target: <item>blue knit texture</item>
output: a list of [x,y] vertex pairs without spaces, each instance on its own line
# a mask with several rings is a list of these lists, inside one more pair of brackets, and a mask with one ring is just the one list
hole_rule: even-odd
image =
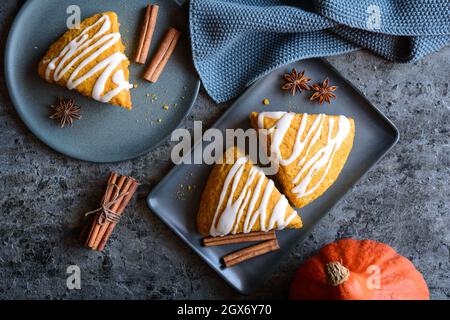
[[226,101],[237,96],[250,84],[280,66],[305,58],[331,56],[365,48],[390,61],[403,62],[414,62],[426,55],[450,44],[450,0],[307,0],[303,1],[261,0],[190,0],[190,28],[194,63],[204,86],[210,96],[217,102]]

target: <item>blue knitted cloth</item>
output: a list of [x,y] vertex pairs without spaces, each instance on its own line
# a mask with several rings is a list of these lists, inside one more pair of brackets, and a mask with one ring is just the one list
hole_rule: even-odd
[[240,94],[246,87],[259,78],[280,66],[305,58],[335,55],[366,48],[386,59],[399,62],[410,62],[418,60],[427,54],[436,51],[450,43],[450,0],[307,0],[303,1],[261,0],[190,0],[190,28],[194,63],[206,90],[215,102],[223,102]]

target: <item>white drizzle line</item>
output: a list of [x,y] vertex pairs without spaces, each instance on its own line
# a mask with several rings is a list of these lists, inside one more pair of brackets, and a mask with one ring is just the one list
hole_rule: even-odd
[[[345,116],[339,116],[337,132],[333,138],[332,134],[334,127],[334,119],[323,114],[318,115],[303,139],[302,138],[307,124],[308,114],[303,114],[291,155],[287,159],[283,159],[281,154],[280,147],[296,113],[276,112],[264,112],[259,114],[258,119],[258,128],[264,129],[264,120],[266,117],[277,121],[268,131],[272,138],[271,147],[271,151],[272,159],[279,162],[283,167],[289,165],[293,162],[301,155],[309,140],[309,143],[303,157],[298,161],[298,166],[302,166],[301,170],[292,181],[295,186],[291,191],[297,195],[298,199],[312,194],[319,186],[323,181],[328,173],[334,156],[350,132],[351,126],[350,121]],[[322,133],[324,124],[326,118],[328,118],[329,127],[327,141],[326,145],[319,150],[307,161],[306,160],[312,147],[319,139]],[[311,187],[310,184],[314,176],[325,166],[325,170],[317,183]]]
[[[133,87],[125,78],[123,70],[117,70],[113,75],[113,71],[127,58],[122,52],[117,52],[100,62],[88,71],[82,77],[77,78],[78,74],[90,63],[120,40],[121,36],[120,33],[107,33],[111,28],[111,22],[108,15],[103,15],[98,21],[84,30],[81,34],[67,44],[62,50],[59,55],[48,63],[45,74],[47,80],[51,81],[51,72],[54,71],[53,78],[55,82],[60,80],[66,73],[70,71],[77,62],[81,60],[81,62],[78,66],[71,74],[67,82],[67,87],[71,90],[77,87],[82,83],[100,71],[104,70],[95,83],[92,94],[92,98],[99,101],[107,103],[123,90],[128,90]],[[106,93],[102,96],[105,90],[107,82],[112,75],[112,82],[118,86],[116,88]],[[89,38],[89,31],[96,27],[102,24],[98,32]],[[98,50],[92,51],[99,46]],[[76,57],[75,54],[81,51]]]
[[[288,200],[282,195],[275,206],[271,215],[268,226],[266,226],[267,208],[268,202],[273,191],[274,185],[273,181],[269,180],[263,191],[262,186],[264,182],[264,174],[261,169],[254,167],[251,168],[243,189],[238,198],[233,203],[233,198],[247,163],[249,161],[247,157],[239,157],[230,170],[225,180],[210,230],[211,236],[223,236],[231,233],[236,234],[242,217],[245,215],[243,230],[244,233],[249,233],[259,218],[261,231],[267,231],[274,228],[283,229],[296,217],[297,213],[294,211],[289,217],[285,218],[286,211],[288,207]],[[231,183],[231,190],[224,210],[219,212],[227,194]],[[262,191],[263,192],[262,201],[255,212],[254,209]],[[259,178],[254,190],[249,189],[251,185],[259,174]],[[245,212],[245,209],[249,202],[249,207]]]

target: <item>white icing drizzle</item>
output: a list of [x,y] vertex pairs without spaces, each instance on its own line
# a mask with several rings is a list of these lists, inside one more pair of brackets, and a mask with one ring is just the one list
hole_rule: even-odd
[[[242,191],[237,199],[233,203],[233,198],[240,181],[246,165],[249,160],[247,157],[240,157],[231,168],[224,182],[223,186],[210,230],[211,236],[223,236],[231,233],[235,235],[238,231],[239,223],[245,214],[243,233],[249,233],[259,218],[261,231],[267,231],[274,228],[283,229],[294,219],[297,214],[295,211],[285,219],[285,217],[288,206],[288,200],[282,195],[276,204],[269,220],[268,226],[266,225],[267,211],[267,205],[274,188],[274,182],[269,180],[264,189],[262,188],[265,178],[263,171],[256,167],[251,167]],[[231,183],[231,190],[225,208],[221,213],[220,210],[230,187]],[[261,202],[258,208],[254,211],[257,202],[262,192],[263,193]],[[253,191],[250,187],[255,179],[259,179]],[[248,208],[245,212],[245,210],[248,203]]]
[[[107,103],[123,90],[128,90],[133,87],[125,78],[123,70],[113,71],[127,58],[122,52],[117,52],[113,54],[97,64],[83,75],[77,78],[79,74],[83,69],[120,40],[121,36],[120,33],[107,33],[111,28],[111,22],[108,15],[103,15],[98,21],[84,30],[81,34],[71,41],[65,46],[57,57],[50,61],[44,62],[45,63],[49,62],[45,73],[46,79],[50,81],[52,79],[51,74],[53,71],[53,80],[58,81],[68,72],[73,69],[73,67],[77,62],[81,61],[77,68],[73,70],[67,82],[67,87],[72,90],[88,79],[102,70],[104,70],[95,83],[92,94],[92,98],[99,101]],[[104,94],[107,82],[111,75],[113,83],[117,85],[117,87]],[[101,28],[91,37],[89,37],[89,32],[101,24]]]
[[[329,127],[326,145],[319,150],[306,162],[311,149],[319,139],[322,133],[324,124],[327,116],[323,114],[318,115],[303,139],[308,119],[308,114],[303,114],[291,155],[287,159],[283,159],[280,151],[280,147],[296,113],[276,112],[266,112],[258,114],[258,128],[264,129],[264,119],[269,118],[278,121],[267,131],[271,136],[271,146],[270,151],[274,161],[278,161],[282,166],[287,166],[294,162],[302,154],[306,147],[303,157],[297,162],[301,169],[291,182],[296,186],[291,191],[297,195],[297,199],[310,195],[318,188],[325,178],[330,168],[334,156],[350,132],[351,126],[349,119],[343,116],[339,116],[337,132],[333,138],[332,134],[334,127],[334,118],[328,116],[328,121]],[[323,167],[325,169],[318,182],[311,186],[310,185],[313,178]]]

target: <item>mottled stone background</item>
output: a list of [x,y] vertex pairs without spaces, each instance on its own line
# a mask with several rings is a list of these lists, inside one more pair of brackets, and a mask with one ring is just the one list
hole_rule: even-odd
[[[0,299],[31,298],[65,298],[157,299],[176,298],[242,298],[222,280],[204,263],[147,208],[144,197],[173,166],[169,159],[171,146],[168,142],[147,155],[135,160],[113,165],[99,165],[72,160],[54,152],[32,135],[18,117],[8,96],[3,75],[3,49],[1,53],[0,115]],[[306,242],[295,247],[267,281],[251,298],[285,298],[294,271],[300,263],[326,243],[345,237],[366,238],[386,242],[412,261],[424,275],[434,299],[448,299],[450,295],[450,147],[449,143],[450,109],[450,47],[412,64],[392,64],[365,52],[358,52],[327,59],[349,79],[399,127],[401,139],[397,146],[357,184],[341,203],[324,219],[320,222]],[[92,252],[79,247],[76,238],[80,228],[80,214],[94,208],[103,191],[105,178],[111,169],[132,175],[144,183],[128,209],[128,213],[117,228],[105,253]],[[185,128],[192,128],[194,119],[213,123],[230,104],[215,105],[203,91],[184,124]],[[3,0],[0,5],[0,48],[5,43],[11,22],[23,1]],[[69,291],[66,287],[66,267],[73,263],[82,268],[82,290]]]

